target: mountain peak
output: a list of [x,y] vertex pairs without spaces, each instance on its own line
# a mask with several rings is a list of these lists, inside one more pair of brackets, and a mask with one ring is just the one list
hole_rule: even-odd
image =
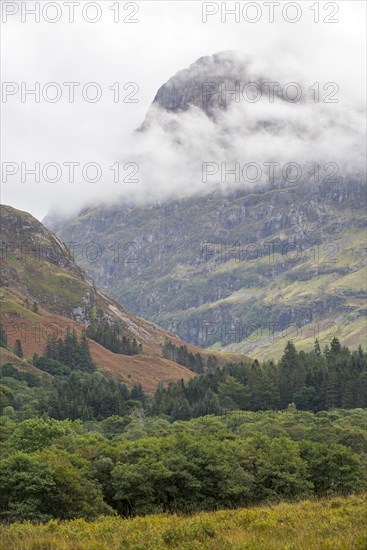
[[[155,97],[151,108],[159,107],[171,112],[178,112],[187,110],[192,105],[205,111],[208,116],[212,117],[215,109],[225,107],[220,89],[221,85],[227,90],[234,90],[236,84],[246,78],[250,61],[240,52],[228,50],[199,58],[187,68],[179,71],[160,87]],[[147,117],[149,123],[149,111]]]

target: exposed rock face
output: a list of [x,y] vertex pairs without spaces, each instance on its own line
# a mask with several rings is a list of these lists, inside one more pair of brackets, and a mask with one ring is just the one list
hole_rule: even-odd
[[[339,191],[334,187],[317,189],[305,186],[254,193],[244,192],[229,196],[195,198],[126,211],[122,207],[98,208],[68,224],[61,234],[64,240],[78,242],[77,257],[91,276],[116,299],[138,314],[168,328],[187,341],[204,346],[220,343],[224,345],[242,345],[247,352],[258,349],[249,342],[249,333],[260,326],[264,332],[271,325],[281,332],[294,323],[300,327],[311,323],[323,323],[343,317],[343,334],[348,337],[348,325],[359,319],[363,323],[363,279],[364,257],[363,244],[364,218],[363,197],[366,190],[362,184],[350,182]],[[100,261],[92,263],[84,261],[79,251],[90,241],[99,243],[103,252]],[[340,288],[337,281],[344,281]]]
[[[202,57],[185,69],[178,72],[160,87],[149,110],[143,127],[153,119],[157,108],[161,108],[166,111],[178,113],[185,111],[191,107],[202,109],[210,118],[215,118],[216,112],[225,109],[234,101],[240,101],[244,93],[250,100],[264,89],[264,83],[268,80],[262,75],[253,75],[250,61],[238,52],[232,51],[227,51],[208,56]],[[275,94],[279,97],[279,91],[275,89]],[[256,82],[256,87],[250,84]]]
[[44,259],[56,266],[71,270],[79,276],[82,276],[82,271],[73,261],[67,247],[57,236],[52,233],[36,219],[28,213],[3,205],[1,209],[0,230],[3,235],[8,235],[9,241],[2,240],[2,253],[3,257],[11,254],[17,254],[26,260],[27,256],[40,260]]
[[223,52],[200,58],[188,68],[180,71],[160,87],[153,101],[153,105],[158,105],[168,111],[184,111],[192,105],[204,110],[210,116],[215,108],[225,108],[226,103],[222,100],[232,95],[225,96],[220,92],[223,84],[226,91],[235,90],[236,84],[243,83],[248,77],[246,69],[246,63],[233,52]]

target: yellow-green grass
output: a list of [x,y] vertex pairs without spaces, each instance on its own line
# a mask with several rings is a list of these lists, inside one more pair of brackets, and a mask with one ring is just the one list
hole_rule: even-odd
[[158,515],[128,519],[123,519],[116,517],[104,517],[90,523],[83,520],[76,520],[60,522],[54,521],[44,524],[36,525],[29,523],[11,525],[2,527],[0,538],[0,550],[121,550],[125,549],[142,550],[162,550],[174,548],[184,550],[367,550],[367,494],[350,497],[316,501],[308,500],[295,503],[281,503],[272,507],[266,506],[256,508],[199,513],[189,517],[173,515]]
[[85,294],[88,288],[88,284],[72,273],[51,263],[45,259],[30,255],[23,259],[9,254],[6,259],[8,266],[16,270],[24,284],[25,282],[30,295],[44,299],[47,295],[52,302],[54,296],[58,296],[59,300],[63,302],[63,305],[71,305],[76,307],[80,305],[80,301]]
[[335,279],[335,275],[323,275],[304,281],[297,281],[290,283],[283,280],[278,282],[278,288],[274,288],[274,292],[271,292],[272,288],[271,285],[268,289],[268,293],[266,297],[263,301],[266,303],[278,302],[285,303],[302,303],[307,299],[314,298],[323,294],[327,288],[327,285]]
[[30,303],[28,308],[25,306],[24,302],[16,292],[10,292],[4,289],[1,289],[0,306],[0,312],[11,316],[21,316],[25,318],[35,319],[39,319],[41,317],[36,313],[30,309],[31,305]]
[[43,263],[34,267],[28,267],[22,274],[24,279],[32,289],[33,293],[38,296],[57,296],[59,301],[63,306],[68,305],[73,305],[77,307],[87,290],[87,284],[81,281],[76,277],[56,267],[43,262]]
[[336,291],[337,290],[345,290],[360,291],[365,292],[367,284],[367,268],[363,268],[355,272],[351,273],[340,279],[336,281],[331,285],[331,289]]
[[[189,311],[200,313],[208,311],[221,305],[234,303],[235,304],[246,304],[247,301],[252,298],[257,297],[260,295],[265,295],[264,290],[259,287],[252,287],[248,289],[245,288],[235,291],[227,297],[219,299],[215,301],[195,307],[188,308],[183,312],[191,312]],[[179,315],[176,319],[180,319]]]
[[295,326],[291,326],[283,332],[275,332],[270,334],[265,328],[260,339],[256,332],[252,337],[237,343],[233,343],[224,347],[218,344],[211,346],[210,350],[218,350],[248,355],[259,360],[266,360],[271,358],[277,361],[283,355],[285,346],[288,340],[292,340],[298,350],[310,351],[314,346],[317,337],[322,348],[328,343],[329,347],[334,336],[340,339],[343,344],[353,349],[357,349],[360,344],[365,350],[367,345],[366,326],[366,319],[363,315],[358,316],[350,315],[344,318],[341,316],[338,318],[327,317],[319,321],[304,325],[297,333]]

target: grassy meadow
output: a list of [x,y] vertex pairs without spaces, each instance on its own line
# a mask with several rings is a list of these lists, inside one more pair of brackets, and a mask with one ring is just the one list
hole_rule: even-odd
[[200,513],[188,517],[162,514],[130,519],[122,519],[118,517],[104,517],[89,523],[82,519],[58,522],[54,520],[44,524],[16,523],[0,528],[0,550],[163,550],[173,548],[187,550],[367,550],[367,494],[340,498],[310,500],[244,509]]

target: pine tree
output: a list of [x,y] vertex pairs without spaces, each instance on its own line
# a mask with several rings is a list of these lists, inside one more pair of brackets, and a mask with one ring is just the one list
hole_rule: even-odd
[[352,378],[346,382],[343,389],[342,394],[342,402],[341,404],[342,408],[347,409],[351,409],[357,406],[356,403],[356,394],[353,390],[357,387]]
[[216,357],[214,356],[209,356],[207,362],[207,369],[210,370],[215,370],[218,366],[218,361]]
[[121,354],[127,355],[131,355],[131,347],[130,340],[125,336],[123,336],[122,339],[120,351]]
[[299,393],[304,388],[305,384],[306,377],[305,364],[305,354],[303,351],[299,351],[298,360],[295,365],[295,367],[292,373],[290,382],[292,387],[293,395]]
[[198,352],[195,356],[195,363],[194,368],[195,372],[199,373],[200,375],[204,370],[204,366],[202,358],[200,354]]
[[152,405],[152,411],[151,411],[153,415],[158,414],[156,415],[163,414],[167,414],[167,397],[168,399],[167,389],[165,389],[162,382],[159,382],[154,398]]
[[324,350],[324,352],[323,353],[326,359],[329,360],[331,354],[330,349],[330,347],[326,343]]
[[83,369],[90,371],[94,370],[95,367],[91,357],[87,338],[85,329],[84,328],[81,334],[79,346],[78,361],[78,366]]
[[173,408],[172,411],[172,416],[174,420],[189,420],[192,416],[192,410],[188,401],[185,397],[175,403]]
[[279,365],[279,389],[281,401],[281,405],[284,409],[289,403],[293,402],[295,390],[295,379],[294,381],[295,374],[299,368],[299,358],[294,344],[290,341],[288,341]]
[[326,388],[325,405],[327,409],[332,409],[337,408],[341,406],[341,382],[338,373],[334,367],[330,372],[326,382]]
[[68,325],[66,332],[65,338],[63,340],[63,344],[61,354],[58,359],[67,366],[72,367],[77,367],[77,361],[78,343],[76,334],[75,329],[71,330]]
[[231,402],[236,406],[234,407],[243,410],[250,409],[250,395],[249,388],[240,383],[235,377],[231,376],[227,376],[226,380],[220,384],[218,390],[218,394],[220,402],[223,406],[228,406]]
[[72,364],[77,367],[77,360],[79,356],[79,344],[78,339],[75,328],[73,327],[71,334],[71,348]]
[[131,346],[131,353],[134,355],[139,353],[137,340],[134,338],[133,338]]
[[175,355],[175,347],[173,343],[169,340],[166,340],[164,344],[163,345],[162,353],[164,358],[174,361],[176,360]]
[[0,347],[2,347],[6,348],[7,346],[7,335],[5,330],[1,322],[0,325]]
[[62,338],[58,338],[57,342],[56,343],[56,359],[61,362],[62,362],[64,355],[64,342]]
[[52,359],[57,360],[55,359],[61,360],[58,356],[58,352],[57,345],[58,341],[56,332],[53,332],[47,336],[47,339],[44,353],[46,358]]
[[145,394],[143,389],[140,383],[135,385],[134,385],[130,393],[130,399],[138,401],[140,401],[143,405],[145,401]]
[[339,338],[334,337],[331,343],[330,352],[331,355],[334,356],[340,354],[341,350],[341,345],[339,340],[337,339]]
[[274,410],[279,409],[280,405],[280,398],[277,383],[276,384],[277,373],[274,365],[269,365],[271,366],[261,368],[262,374],[261,379],[259,380],[257,385],[259,393],[258,407],[259,408],[255,410],[267,410],[271,409]]
[[197,411],[199,416],[210,415],[210,414],[217,415],[221,414],[221,407],[219,402],[218,397],[210,388],[206,393],[203,400],[200,403]]
[[267,407],[264,402],[262,393],[263,385],[263,377],[262,373],[261,368],[257,359],[255,359],[250,368],[248,379],[248,384],[250,392],[250,408],[255,411],[260,410]]
[[18,338],[15,342],[14,347],[14,354],[21,358],[23,357],[23,353],[21,341]]
[[320,356],[321,355],[321,351],[318,339],[317,338],[315,339],[314,350],[317,356]]

